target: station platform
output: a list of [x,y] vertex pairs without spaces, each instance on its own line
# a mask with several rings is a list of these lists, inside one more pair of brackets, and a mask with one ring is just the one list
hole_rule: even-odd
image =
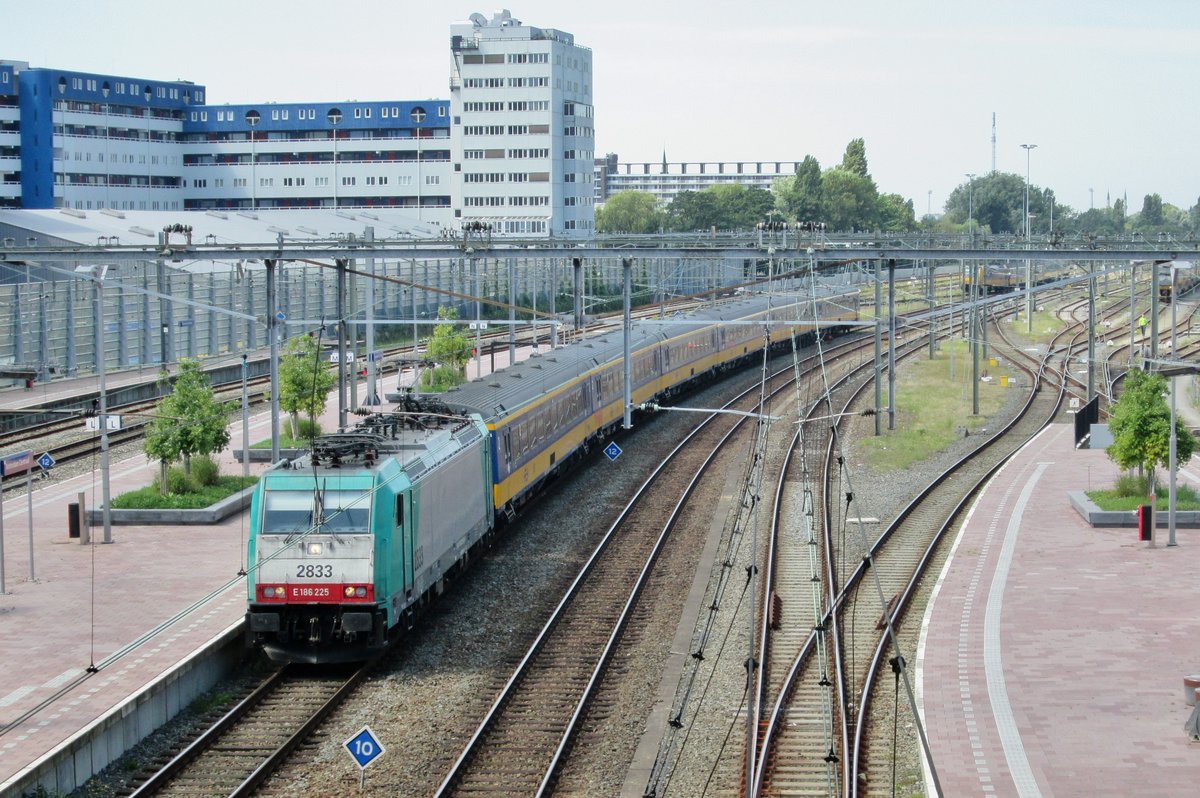
[[[1071,425],[1055,423],[1026,445],[987,485],[959,533],[926,612],[916,664],[917,691],[943,796],[1169,796],[1193,794],[1200,779],[1200,743],[1193,743],[1183,729],[1193,709],[1184,702],[1183,678],[1200,672],[1200,530],[1177,529],[1175,547],[1167,547],[1167,528],[1160,526],[1154,546],[1137,540],[1136,528],[1093,528],[1071,508],[1067,492],[1111,486],[1119,471],[1102,450],[1075,450]],[[1200,484],[1200,469],[1195,461],[1179,470],[1179,479]]]
[[[235,514],[222,523],[208,526],[112,526],[112,544],[103,544],[101,527],[93,525],[91,546],[68,537],[68,506],[83,491],[88,509],[101,506],[98,461],[88,473],[49,485],[33,480],[32,533],[27,492],[9,492],[3,503],[3,549],[6,592],[0,594],[0,796],[5,797],[37,760],[65,743],[198,652],[210,647],[244,617],[246,600],[244,575],[249,513]],[[95,377],[84,377],[0,392],[0,405],[11,408],[28,407],[95,386]],[[140,454],[110,463],[110,492],[113,496],[151,484],[159,468]],[[232,452],[243,447],[239,418],[230,425],[231,443],[218,457],[223,475],[243,473]],[[250,441],[255,442],[271,437],[268,412],[250,416]],[[319,422],[326,432],[338,428],[336,390]],[[496,353],[496,369],[508,365],[508,352]],[[108,383],[138,379],[136,372],[109,378]],[[383,387],[389,392],[397,388],[397,375],[391,373]],[[357,384],[359,405],[367,396],[365,380]],[[531,347],[518,347],[516,360],[530,356]],[[268,466],[251,462],[250,473],[260,473]],[[493,360],[487,357],[478,365],[488,374]],[[97,754],[105,762],[115,759],[119,752]],[[411,381],[411,372],[399,375],[400,387]],[[468,365],[468,376],[475,376],[476,362]],[[141,378],[154,379],[151,368]]]

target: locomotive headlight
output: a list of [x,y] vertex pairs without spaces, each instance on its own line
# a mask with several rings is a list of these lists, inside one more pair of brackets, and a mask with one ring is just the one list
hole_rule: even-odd
[[323,550],[323,544],[320,542],[309,542],[307,545],[307,554],[313,556],[322,554]]
[[365,598],[367,594],[367,590],[365,586],[360,586],[355,589],[355,596],[359,598]]
[[346,586],[344,590],[345,597],[351,598],[355,596],[355,588],[352,586]]

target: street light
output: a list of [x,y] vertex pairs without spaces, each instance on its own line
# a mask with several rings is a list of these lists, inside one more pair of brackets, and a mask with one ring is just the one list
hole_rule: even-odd
[[[1177,387],[1172,376],[1170,388],[1169,477],[1168,547],[1176,546],[1177,454],[1176,431],[1176,399]],[[1171,358],[1177,358],[1176,323],[1176,299],[1178,284],[1177,277],[1178,261],[1172,261],[1170,273],[1171,277]]]
[[[1039,145],[1035,144],[1021,144],[1020,146],[1026,151],[1027,161],[1027,167],[1024,196],[1024,213],[1026,248],[1030,247],[1031,230],[1029,208],[1030,162],[1030,152]],[[1032,290],[1032,260],[1026,260],[1026,291],[1027,333],[1032,334],[1033,295]]]
[[973,180],[976,175],[973,173],[966,173],[965,175],[969,181],[969,218],[968,222],[971,239],[971,247],[974,248],[974,241],[975,235],[973,217]]

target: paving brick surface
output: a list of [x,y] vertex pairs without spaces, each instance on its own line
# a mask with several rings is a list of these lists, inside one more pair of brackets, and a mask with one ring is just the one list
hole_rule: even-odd
[[[945,796],[1170,796],[1195,794],[1200,780],[1200,743],[1191,743],[1182,730],[1190,710],[1183,702],[1182,677],[1200,671],[1200,531],[1177,530],[1178,547],[1166,548],[1166,528],[1160,529],[1157,547],[1136,541],[1136,529],[1092,529],[1070,506],[1066,492],[1110,485],[1118,471],[1102,451],[1074,450],[1070,425],[1053,425],[1026,448],[996,476],[976,504],[959,537],[929,612],[918,676],[934,761]],[[1194,484],[1200,480],[1191,467],[1180,473]]]

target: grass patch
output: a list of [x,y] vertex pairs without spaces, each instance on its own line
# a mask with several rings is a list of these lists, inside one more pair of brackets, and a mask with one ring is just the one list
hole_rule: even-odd
[[194,699],[190,704],[188,709],[197,714],[205,714],[216,709],[221,708],[230,703],[234,697],[232,693],[220,691],[211,691],[203,694]]
[[[992,381],[979,383],[980,416],[972,416],[971,361],[969,347],[965,341],[958,340],[944,345],[932,361],[922,355],[906,361],[898,372],[896,384],[896,430],[887,431],[884,418],[882,436],[864,438],[860,444],[874,471],[885,472],[903,469],[941,450],[963,435],[964,430],[975,432],[988,425],[987,417],[1000,410],[1010,390],[1021,390],[1010,383],[1008,387],[1000,387],[1000,377],[1013,377],[1021,373],[1015,368],[1001,362],[993,366],[989,361],[981,360],[981,371],[987,370]],[[951,347],[954,355],[954,378],[950,378]]]
[[156,486],[149,486],[122,494],[111,500],[114,509],[202,509],[256,484],[258,477],[220,476],[215,484],[197,488],[185,493],[170,493],[163,496]]
[[1035,311],[1033,315],[1032,333],[1027,333],[1028,327],[1024,315],[1024,306],[1022,303],[1021,310],[1022,315],[1018,318],[1009,318],[1006,322],[1014,333],[1034,342],[1047,344],[1067,326],[1068,322],[1059,318],[1053,313],[1045,311]]
[[[1119,477],[1112,488],[1104,490],[1089,491],[1085,494],[1103,511],[1135,511],[1138,505],[1148,503],[1149,490],[1147,478],[1127,474]],[[1180,484],[1176,482],[1176,510],[1200,510],[1200,496],[1191,486]],[[1163,510],[1167,509],[1169,498],[1169,488],[1164,479],[1163,484],[1159,484],[1158,509]]]
[[[286,434],[280,434],[280,449],[309,449],[313,440],[308,437],[294,438]],[[255,449],[271,449],[271,440],[268,438],[252,444],[250,448]]]

